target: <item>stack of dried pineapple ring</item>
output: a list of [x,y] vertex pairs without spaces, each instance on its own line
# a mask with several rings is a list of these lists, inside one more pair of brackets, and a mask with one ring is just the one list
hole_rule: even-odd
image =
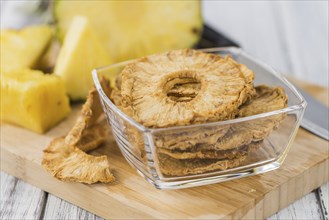
[[[157,55],[148,56],[127,65],[120,75],[120,85],[111,98],[123,111],[135,120],[147,127],[154,128],[165,128],[169,127],[219,121],[252,115],[283,108],[287,105],[287,97],[282,88],[273,88],[266,86],[253,87],[254,73],[244,65],[236,62],[230,57],[223,57],[190,49],[184,49]],[[242,126],[229,126],[188,128],[179,132],[172,132],[162,133],[156,136],[155,141],[161,170],[164,175],[176,176],[201,173],[213,170],[223,170],[238,166],[247,158],[249,152],[259,148],[263,139],[268,136],[275,127],[282,121],[282,117],[273,117],[256,124],[246,123]],[[132,142],[139,139],[137,134],[128,129],[126,131],[128,137]],[[265,102],[267,107],[263,107]]]
[[136,62],[127,65],[122,72],[121,89],[122,103],[122,107],[127,114],[131,116],[137,121],[148,127],[165,127],[223,120],[233,118],[238,107],[254,94],[253,82],[254,76],[253,72],[241,64],[237,64],[232,58],[228,57],[223,58],[219,56],[189,49],[185,49],[152,56],[143,58]]

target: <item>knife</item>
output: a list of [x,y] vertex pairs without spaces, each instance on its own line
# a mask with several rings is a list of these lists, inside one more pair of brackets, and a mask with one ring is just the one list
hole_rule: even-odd
[[301,124],[302,127],[315,134],[327,140],[329,140],[329,108],[324,105],[315,99],[310,95],[306,92],[294,85],[304,98],[308,104],[305,110],[303,118]]
[[[308,104],[305,111],[304,116],[301,123],[301,126],[316,135],[324,139],[329,140],[329,108],[324,105],[315,99],[310,95],[306,92],[294,85],[297,89],[302,95]],[[225,47],[230,46],[239,47],[239,45],[234,41],[230,39],[226,36],[224,34],[220,33],[209,26],[205,24],[203,30],[202,38],[201,39],[196,47],[197,48],[221,47]]]

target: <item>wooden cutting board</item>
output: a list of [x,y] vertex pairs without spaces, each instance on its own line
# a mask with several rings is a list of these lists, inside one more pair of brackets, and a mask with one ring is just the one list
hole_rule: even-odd
[[[264,174],[206,186],[177,190],[157,190],[143,179],[123,158],[113,140],[93,153],[108,155],[117,180],[114,184],[100,184],[88,185],[77,183],[62,182],[55,179],[41,167],[41,161],[43,155],[42,151],[52,138],[66,134],[74,122],[79,111],[79,106],[76,106],[71,114],[66,120],[44,135],[40,135],[21,128],[6,124],[1,124],[1,170],[2,170],[44,190],[107,219],[129,218],[138,219],[154,218],[177,219],[193,218],[216,219],[232,219],[243,218],[250,219],[259,218],[263,219],[273,214],[328,181],[328,164],[329,150],[328,142],[302,129],[299,130],[291,150],[283,165],[280,169]],[[323,102],[328,101],[328,90],[314,85],[298,82],[299,86],[315,96]]]

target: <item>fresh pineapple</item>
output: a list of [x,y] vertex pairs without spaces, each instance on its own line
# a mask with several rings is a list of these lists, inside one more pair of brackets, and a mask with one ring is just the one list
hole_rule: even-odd
[[64,85],[61,79],[56,76],[48,74],[43,74],[41,71],[25,69],[23,70],[15,71],[7,73],[1,75],[1,120],[15,124],[32,130],[41,133],[46,131],[67,116],[70,111],[69,100],[65,93]]
[[53,35],[53,31],[51,27],[44,25],[39,26],[33,26],[25,28],[21,30],[1,30],[0,35],[0,46],[1,56],[0,69],[1,73],[8,72],[25,68],[33,68],[37,63],[39,59],[49,44]]
[[65,37],[64,42],[58,56],[54,72],[64,80],[66,91],[72,100],[81,100],[85,99],[91,86],[93,85],[91,72],[93,68],[103,66],[112,63],[109,55],[97,36],[91,27],[87,18],[82,16],[76,16],[72,21],[68,32]]
[[53,72],[54,67],[56,63],[58,54],[60,50],[60,44],[57,39],[54,38],[50,44],[47,49],[43,54],[36,65],[36,69],[40,70],[44,72]]
[[69,30],[69,26],[74,16],[81,15],[88,17],[92,26],[104,44],[114,62],[121,61],[146,55],[170,50],[191,47],[197,43],[201,35],[202,29],[202,21],[200,1],[191,0],[189,1],[107,1],[72,1],[56,0],[54,9],[59,36],[62,40]]

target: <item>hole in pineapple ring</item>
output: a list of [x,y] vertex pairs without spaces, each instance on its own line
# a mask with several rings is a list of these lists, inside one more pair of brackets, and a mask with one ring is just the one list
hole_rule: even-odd
[[178,71],[170,74],[168,77],[164,87],[164,90],[166,94],[172,101],[179,102],[188,102],[194,99],[198,94],[201,88],[201,81],[199,80],[195,71],[185,70],[181,71]]

